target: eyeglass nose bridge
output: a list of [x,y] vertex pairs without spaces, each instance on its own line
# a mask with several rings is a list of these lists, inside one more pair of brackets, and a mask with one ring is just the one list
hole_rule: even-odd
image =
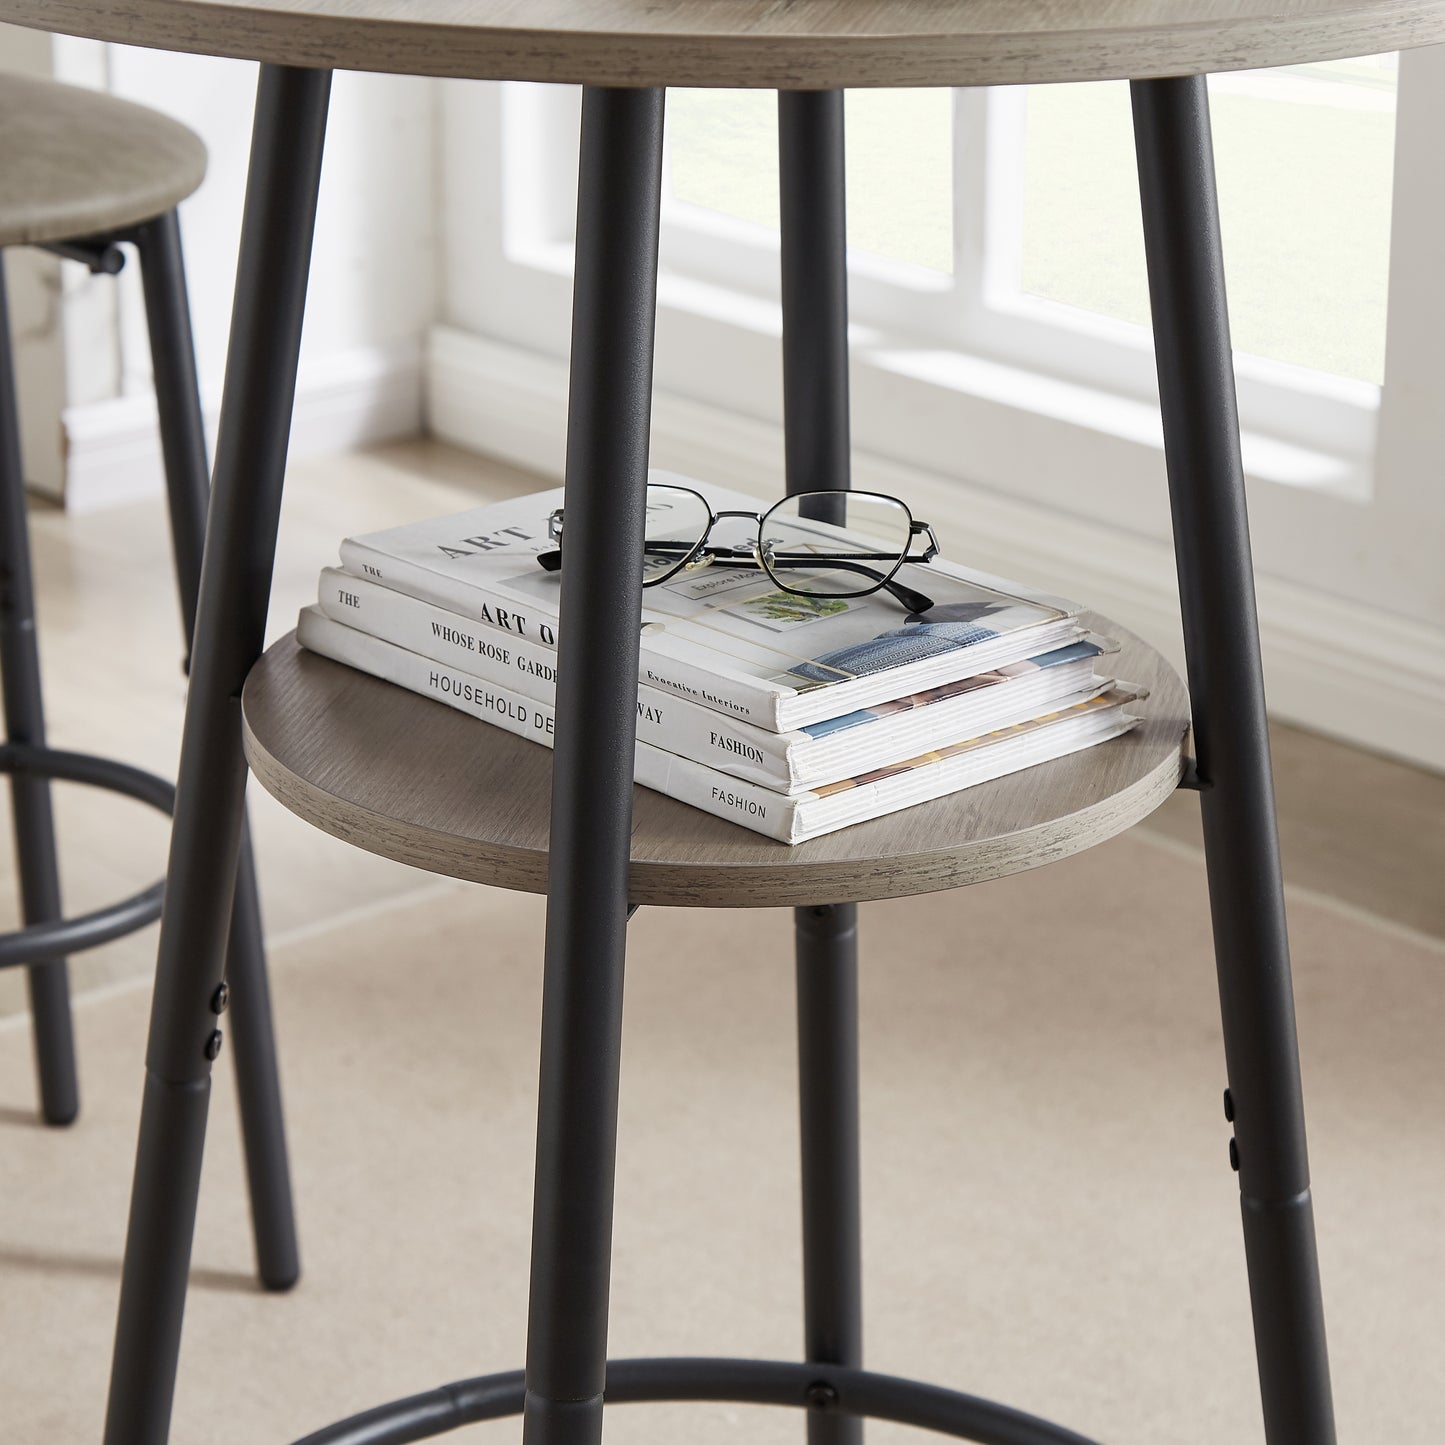
[[745,551],[751,554],[758,565],[762,566],[761,553],[756,539],[743,548],[735,547],[712,547],[710,534],[718,522],[729,519],[744,520],[761,526],[763,514],[755,511],[739,510],[725,510],[712,513],[707,534],[694,554],[684,565],[683,570],[697,570],[712,566],[719,552],[735,556]]

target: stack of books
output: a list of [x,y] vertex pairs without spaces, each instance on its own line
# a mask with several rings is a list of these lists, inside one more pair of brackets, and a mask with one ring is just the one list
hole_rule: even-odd
[[[1099,671],[1110,646],[1080,625],[1078,606],[937,558],[927,565],[905,565],[897,578],[935,603],[925,614],[911,614],[886,590],[863,597],[803,597],[784,591],[762,571],[745,568],[689,569],[643,593],[635,773],[637,783],[787,844],[797,843],[1105,742],[1129,730],[1137,720],[1127,709],[1141,691]],[[297,636],[304,647],[549,746],[553,730],[561,573],[539,566],[538,555],[555,551],[548,518],[564,502],[561,488],[343,541],[340,566],[322,570],[317,604],[302,611]],[[755,499],[654,471],[653,481],[693,487],[718,511],[758,509]]]

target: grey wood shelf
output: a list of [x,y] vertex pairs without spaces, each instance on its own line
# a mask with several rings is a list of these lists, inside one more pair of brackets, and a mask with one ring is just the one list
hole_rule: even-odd
[[[730,907],[803,905],[904,896],[973,883],[1049,863],[1116,835],[1160,805],[1181,779],[1189,713],[1184,685],[1161,655],[1101,617],[1088,616],[1089,625],[1122,641],[1114,672],[1151,690],[1134,709],[1145,719],[1133,733],[1077,754],[791,848],[642,788],[635,789],[630,895],[639,904]],[[546,891],[551,751],[440,704],[298,648],[293,633],[271,648],[252,670],[243,693],[244,747],[257,779],[288,809],[319,828],[364,849],[436,873],[526,891]]]

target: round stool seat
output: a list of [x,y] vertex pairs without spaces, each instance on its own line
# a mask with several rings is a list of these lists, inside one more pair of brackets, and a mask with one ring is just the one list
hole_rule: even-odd
[[147,108],[104,94],[52,81],[3,74],[0,87],[0,246],[70,240],[111,232],[165,214],[198,187],[205,174],[207,155],[201,140],[186,127]]

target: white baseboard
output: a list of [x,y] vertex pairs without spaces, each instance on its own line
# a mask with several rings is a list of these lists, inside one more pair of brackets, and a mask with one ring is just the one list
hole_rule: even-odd
[[[1256,585],[1271,712],[1279,719],[1445,772],[1445,630],[1263,575]],[[1164,544],[871,455],[854,454],[855,482],[898,494],[936,526],[952,557],[1074,597],[1133,630],[1182,664],[1179,613],[1172,549]],[[555,477],[562,473],[568,372],[558,361],[441,325],[431,330],[426,361],[429,429],[450,442]],[[659,392],[652,407],[653,464],[769,497],[778,494],[782,472],[782,435],[779,426]]]
[[[422,425],[422,366],[420,345],[410,342],[395,345],[359,348],[300,365],[289,453],[292,458],[347,449],[417,432]],[[62,417],[65,454],[65,507],[72,511],[89,511],[157,495],[163,490],[163,474],[154,395],[146,393],[66,409]],[[203,396],[207,432],[213,449],[220,401],[219,394]]]

